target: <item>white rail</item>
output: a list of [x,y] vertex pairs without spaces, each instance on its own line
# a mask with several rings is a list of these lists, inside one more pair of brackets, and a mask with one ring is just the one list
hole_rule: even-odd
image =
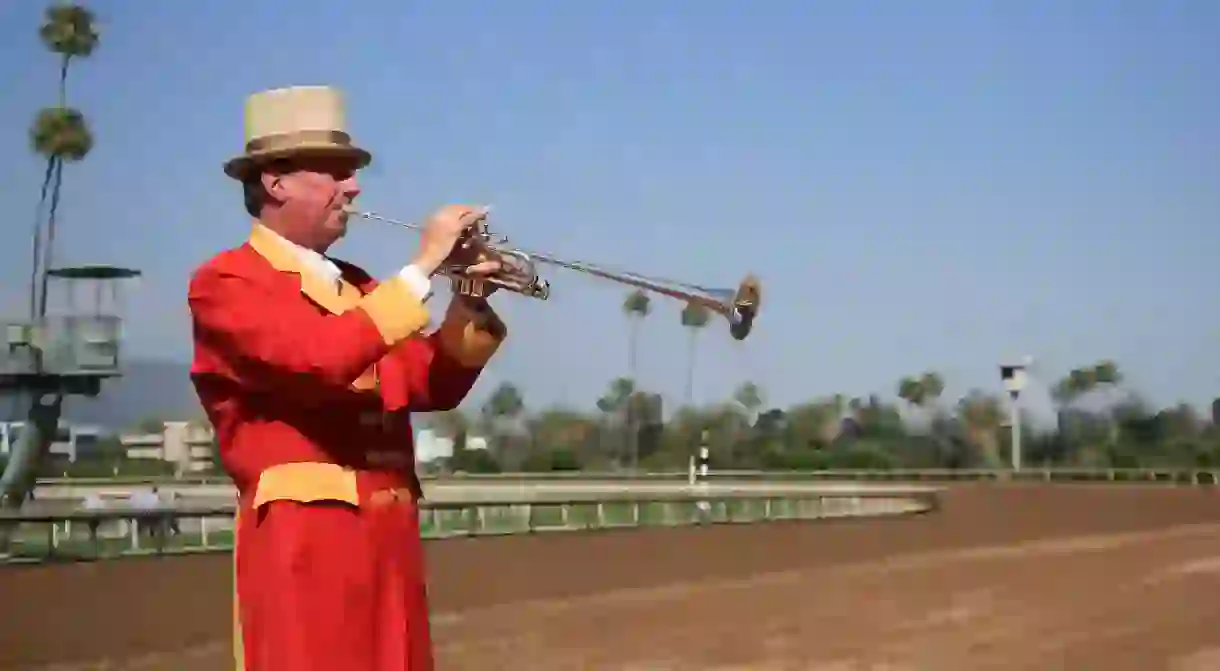
[[[1220,469],[1084,469],[1052,468],[1015,471],[1000,469],[906,469],[882,470],[767,471],[713,470],[707,476],[709,483],[742,485],[761,482],[794,486],[859,486],[865,483],[875,486],[903,486],[915,483],[931,484],[961,482],[1176,484],[1211,486],[1220,485]],[[464,475],[424,479],[424,485],[428,498],[468,498],[484,491],[501,493],[523,487],[638,488],[647,485],[671,486],[687,482],[687,472],[635,473],[526,473],[483,475]],[[104,498],[126,498],[138,489],[158,486],[163,493],[175,493],[187,500],[214,502],[234,499],[235,487],[225,478],[184,477],[180,478],[137,478],[53,479],[41,480],[35,498],[46,501],[65,500],[79,501],[90,495]]]
[[[1203,484],[1220,484],[1220,468],[1080,468],[1053,467],[1049,468],[1025,468],[1019,471],[1008,469],[856,469],[769,471],[747,470],[710,470],[707,477],[714,480],[732,479],[749,480],[790,480],[942,481],[1005,480],[1016,481],[1177,482]],[[424,476],[423,481],[440,483],[457,482],[576,481],[685,481],[689,474],[685,471],[647,472],[607,472],[568,471],[562,472],[479,474],[459,474],[444,476]],[[231,481],[225,476],[188,476],[174,477],[118,476],[93,478],[44,478],[37,481],[40,487],[63,486],[146,486],[155,484],[176,485],[230,485]]]
[[[426,499],[420,502],[422,534],[427,538],[662,526],[911,515],[937,510],[937,490],[925,487],[866,487],[754,484],[746,485],[664,485],[656,483],[643,487],[589,488],[498,488],[470,498]],[[0,511],[0,524],[21,524],[10,561],[38,561],[57,558],[74,559],[156,553],[173,553],[227,550],[231,548],[233,503],[197,505],[152,509],[116,508],[85,510],[56,505],[44,510]]]

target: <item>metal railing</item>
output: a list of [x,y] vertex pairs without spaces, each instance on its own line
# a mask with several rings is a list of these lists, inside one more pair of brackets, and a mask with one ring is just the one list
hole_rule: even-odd
[[[1202,484],[1220,484],[1220,468],[1089,468],[1049,467],[1045,468],[1025,468],[1019,471],[1008,469],[848,469],[771,471],[749,470],[712,470],[708,477],[714,480],[811,480],[826,481],[843,480],[866,481],[935,481],[950,482],[973,481],[1068,482],[1171,482]],[[426,482],[443,482],[590,481],[670,481],[687,480],[687,471],[635,472],[602,472],[576,471],[566,472],[432,475],[421,477]],[[41,486],[145,486],[157,484],[174,485],[230,485],[231,481],[225,476],[115,476],[117,477],[43,478],[37,483]]]
[[[850,517],[885,517],[925,513],[938,509],[937,491],[929,488],[876,488],[820,490],[806,486],[751,486],[743,488],[710,485],[702,486],[649,487],[646,491],[520,491],[509,493],[492,493],[472,499],[420,500],[421,535],[427,539],[474,536],[668,526],[767,522],[781,520],[816,520]],[[9,561],[42,561],[50,559],[81,559],[154,554],[226,551],[232,547],[234,505],[167,507],[152,509],[124,509],[0,512],[0,524],[19,523],[24,531],[16,536]]]
[[762,477],[775,481],[808,480],[819,481],[851,480],[857,481],[924,482],[1056,482],[1173,483],[1203,485],[1220,485],[1220,468],[1085,468],[1051,467],[1047,468],[1024,468],[1018,471],[1007,469],[867,469],[851,470],[845,469],[806,471],[771,472],[726,470],[714,473],[717,478],[746,479]]

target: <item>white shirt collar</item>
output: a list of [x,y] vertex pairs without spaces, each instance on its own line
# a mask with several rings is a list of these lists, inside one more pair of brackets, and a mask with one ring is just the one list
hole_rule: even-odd
[[281,243],[294,253],[302,265],[328,282],[335,285],[339,283],[341,276],[341,271],[335,263],[316,251],[291,242],[276,232],[268,228],[268,232]]

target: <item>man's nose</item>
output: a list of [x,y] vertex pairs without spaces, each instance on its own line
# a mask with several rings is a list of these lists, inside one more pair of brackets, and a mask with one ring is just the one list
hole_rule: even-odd
[[341,191],[348,200],[353,200],[361,193],[361,189],[355,177],[343,181],[341,185]]

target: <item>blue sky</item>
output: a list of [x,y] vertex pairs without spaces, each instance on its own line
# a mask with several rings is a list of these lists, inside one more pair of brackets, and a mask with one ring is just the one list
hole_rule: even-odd
[[[1031,353],[1045,379],[1105,356],[1119,360],[1132,384],[1157,402],[1206,402],[1220,393],[1220,303],[1215,298],[1220,238],[1220,2],[1188,1],[856,2],[400,2],[96,2],[104,33],[101,48],[72,72],[70,100],[87,113],[99,141],[93,154],[66,172],[60,259],[138,265],[147,275],[128,297],[130,351],[186,361],[191,351],[184,293],[189,272],[209,255],[242,241],[248,227],[237,188],[219,168],[242,145],[242,101],[254,90],[297,84],[331,84],[347,91],[352,132],[375,156],[360,203],[379,212],[412,219],[448,201],[494,203],[494,225],[520,245],[706,284],[732,285],[748,270],[763,277],[767,294],[755,335],[733,343],[720,321],[700,336],[696,401],[711,402],[751,378],[779,405],[833,392],[892,395],[898,377],[931,368],[944,373],[953,397],[972,387],[998,388],[997,361]],[[507,295],[496,299],[513,335],[475,393],[481,397],[503,378],[520,383],[533,405],[568,397],[585,406],[627,365],[621,288],[556,270],[548,303]],[[0,246],[4,306],[20,309],[41,165],[28,151],[26,130],[37,108],[54,100],[55,60],[35,41],[43,2],[27,0],[0,4],[0,194],[10,215]],[[641,383],[677,400],[683,389],[686,338],[674,302],[657,301],[641,347]],[[351,233],[335,253],[384,276],[410,258],[412,235],[370,224]]]

